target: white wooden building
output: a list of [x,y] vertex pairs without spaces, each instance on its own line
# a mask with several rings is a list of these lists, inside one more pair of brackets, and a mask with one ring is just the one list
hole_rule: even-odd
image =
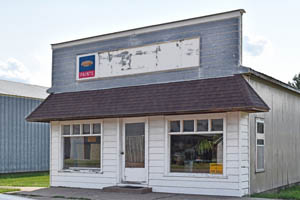
[[[299,150],[294,148],[300,140],[300,126],[294,118],[300,118],[299,92],[285,84],[268,76],[242,66],[242,9],[223,13],[151,26],[61,43],[52,45],[53,55],[52,87],[47,91],[51,94],[39,107],[28,116],[27,121],[51,122],[51,163],[50,168],[51,186],[58,186],[101,189],[112,186],[130,186],[149,187],[156,192],[235,196],[241,196],[270,189],[300,181],[299,162],[286,156],[299,156]],[[276,131],[274,127],[288,127],[294,131]],[[279,151],[284,158],[280,160],[275,151]],[[287,179],[280,178],[287,173],[291,176]],[[285,116],[291,116],[288,121],[281,119]],[[290,104],[282,111],[284,102]],[[288,162],[289,168],[282,167]],[[286,134],[288,138],[279,140]]]

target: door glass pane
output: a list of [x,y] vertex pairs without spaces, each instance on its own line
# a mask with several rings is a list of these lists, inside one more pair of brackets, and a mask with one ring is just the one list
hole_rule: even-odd
[[223,174],[223,134],[211,134],[209,135],[171,135],[171,139],[170,170],[172,172],[195,173]]
[[143,123],[129,123],[125,125],[125,167],[128,168],[144,168],[145,164],[145,124]]

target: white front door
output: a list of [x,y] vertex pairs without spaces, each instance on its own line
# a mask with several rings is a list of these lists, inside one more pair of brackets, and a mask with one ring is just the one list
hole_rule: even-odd
[[142,120],[136,120],[126,121],[125,119],[123,126],[123,182],[132,183],[145,183],[147,179],[147,174],[146,167],[147,163],[146,148],[147,144],[146,121]]

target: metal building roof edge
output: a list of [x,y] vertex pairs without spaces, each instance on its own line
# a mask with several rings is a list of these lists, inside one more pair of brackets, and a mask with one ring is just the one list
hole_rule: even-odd
[[259,72],[249,67],[241,66],[240,65],[241,69],[240,73],[243,74],[248,74],[253,75],[264,80],[279,86],[290,91],[295,93],[299,95],[300,95],[300,90],[297,89],[289,85],[288,84],[281,81],[268,75],[261,72]]
[[[43,100],[48,97],[47,91],[48,87],[30,84],[13,81],[5,80],[1,80],[0,78],[0,96],[4,96],[17,97],[33,99]],[[2,87],[1,89],[1,84],[4,84],[5,90]],[[31,92],[23,91],[27,89],[28,91],[30,88],[30,91]]]

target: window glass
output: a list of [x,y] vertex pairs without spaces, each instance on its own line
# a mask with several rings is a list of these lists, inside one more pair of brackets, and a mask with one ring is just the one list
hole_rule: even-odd
[[197,120],[197,131],[208,131],[208,120]]
[[264,145],[264,140],[262,139],[257,139],[257,145]]
[[197,173],[223,174],[223,134],[217,134],[209,135],[171,135],[171,139],[170,170],[172,172]]
[[223,131],[223,119],[212,119],[211,122],[211,131]]
[[69,169],[73,167],[94,168],[100,168],[100,140],[101,140],[100,136],[89,136],[87,137],[65,137],[64,140],[64,169]]
[[186,132],[194,132],[194,120],[184,120],[183,123],[183,131]]
[[180,132],[180,121],[179,120],[177,121],[171,121],[170,124],[170,132]]
[[257,133],[264,134],[264,123],[262,122],[257,122]]
[[101,132],[101,124],[100,123],[96,123],[94,124],[93,125],[93,134],[100,134]]
[[263,170],[264,168],[264,146],[257,146],[257,169],[259,170]]
[[83,134],[90,134],[90,124],[83,124]]
[[79,135],[80,133],[80,124],[74,124],[73,126],[73,130],[72,134],[75,135]]
[[70,125],[63,125],[63,135],[70,135]]

